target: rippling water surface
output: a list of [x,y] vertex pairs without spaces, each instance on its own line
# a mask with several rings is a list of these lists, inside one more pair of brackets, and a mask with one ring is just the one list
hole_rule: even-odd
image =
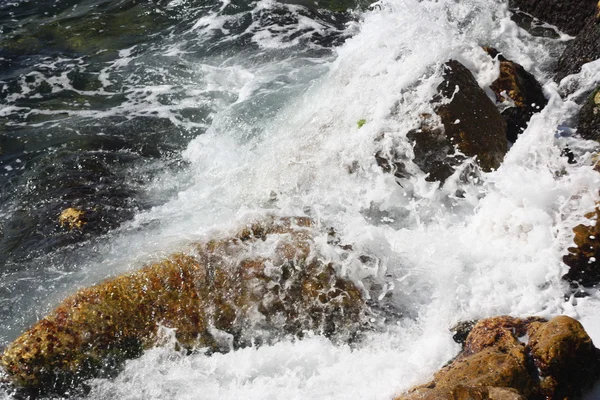
[[[137,267],[217,231],[233,229],[260,215],[305,215],[315,219],[325,235],[331,226],[359,252],[376,260],[367,267],[353,259],[344,260],[342,273],[367,288],[375,305],[393,311],[390,318],[358,344],[339,346],[319,336],[222,354],[184,356],[168,345],[148,351],[140,359],[131,361],[117,379],[92,381],[91,399],[300,399],[387,399],[430,376],[459,350],[447,328],[459,321],[503,314],[551,316],[564,313],[580,319],[595,341],[600,344],[600,294],[590,289],[588,298],[565,297],[569,286],[559,278],[567,271],[561,260],[572,240],[572,229],[595,204],[600,178],[589,158],[596,145],[571,137],[570,121],[577,111],[576,102],[599,81],[600,62],[588,64],[581,73],[556,84],[550,77],[553,62],[565,44],[562,38],[534,37],[515,25],[504,2],[495,0],[439,1],[391,0],[368,4],[336,4],[332,12],[313,4],[269,1],[110,1],[0,1],[0,274],[0,347],[5,345],[72,291]],[[433,112],[429,102],[441,80],[441,66],[452,57],[469,68],[483,88],[497,78],[498,64],[483,51],[481,45],[491,45],[533,73],[543,85],[550,104],[533,117],[529,127],[511,149],[499,170],[464,181],[458,172],[442,186],[429,182],[414,163],[406,133],[418,125],[420,114]],[[405,153],[408,178],[397,179],[378,168],[373,154],[393,149]],[[92,222],[88,230],[70,232],[58,226],[58,214],[68,206],[87,210]],[[567,144],[577,156],[575,165],[559,154]]]

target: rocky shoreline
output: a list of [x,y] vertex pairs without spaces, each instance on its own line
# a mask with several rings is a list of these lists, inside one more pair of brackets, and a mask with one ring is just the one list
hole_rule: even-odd
[[[16,339],[3,353],[0,360],[6,374],[3,384],[14,387],[18,395],[32,398],[49,394],[63,395],[85,389],[86,378],[114,376],[127,360],[158,344],[157,326],[175,329],[179,345],[191,352],[227,351],[246,346],[267,344],[281,337],[301,338],[310,331],[344,343],[359,340],[361,332],[370,328],[368,317],[376,313],[368,305],[365,290],[342,274],[339,267],[320,253],[315,239],[323,235],[307,217],[267,218],[230,235],[203,242],[131,274],[120,276],[80,291],[63,301],[55,310]],[[461,333],[464,343],[461,353],[424,385],[418,385],[396,400],[435,399],[490,399],[501,400],[577,398],[600,378],[600,353],[579,322],[563,315],[550,319],[498,316],[470,324]],[[421,115],[420,125],[406,135],[414,146],[415,164],[428,175],[427,181],[442,183],[458,172],[462,179],[499,168],[510,145],[516,141],[531,117],[548,103],[540,85],[524,67],[504,57],[500,49],[483,47],[490,57],[499,63],[499,78],[488,88],[495,94],[494,102],[478,84],[467,67],[452,59],[444,65],[443,80],[431,102],[436,115]],[[600,58],[600,3],[594,1],[568,2],[557,0],[512,0],[509,5],[576,37],[557,60],[554,77],[557,81],[580,71],[583,64]],[[600,284],[600,205],[587,216],[591,222],[574,227],[574,244],[562,261],[571,268],[563,278],[575,289]],[[600,86],[585,98],[578,116],[577,134],[586,139],[600,141]],[[401,180],[407,174],[399,148],[376,153],[376,164]],[[85,211],[69,208],[60,224],[67,232],[94,229],[93,219],[83,220]],[[341,253],[353,253],[352,246],[340,244],[332,231],[328,243]],[[459,169],[468,160],[472,160],[472,170]]]

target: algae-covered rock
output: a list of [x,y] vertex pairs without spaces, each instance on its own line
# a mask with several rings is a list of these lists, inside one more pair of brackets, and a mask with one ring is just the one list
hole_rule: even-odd
[[562,277],[571,282],[575,282],[584,286],[592,286],[600,282],[600,208],[597,207],[594,211],[585,216],[590,219],[589,224],[581,224],[572,229],[575,234],[573,239],[575,246],[568,248],[568,254],[563,257],[563,262],[569,266],[569,272]]
[[86,223],[85,218],[85,212],[81,210],[71,207],[69,207],[61,212],[58,219],[60,225],[65,228],[70,230],[75,229],[81,229]]
[[305,218],[289,218],[252,225],[234,237],[217,239],[196,245],[188,254],[177,254],[132,273],[117,277],[80,291],[65,300],[51,313],[33,326],[11,344],[2,355],[1,362],[11,383],[32,395],[47,393],[61,393],[80,384],[89,377],[111,375],[126,359],[138,356],[142,351],[156,344],[158,326],[174,328],[179,344],[189,349],[205,349],[209,351],[225,351],[242,346],[268,342],[284,335],[300,337],[309,331],[347,340],[358,332],[363,322],[364,303],[361,292],[351,281],[338,277],[334,266],[320,260],[312,245],[314,231],[310,220]]
[[545,107],[548,102],[545,97],[541,86],[534,76],[528,72],[519,64],[505,58],[495,49],[487,47],[485,49],[491,57],[498,57],[500,64],[500,76],[490,85],[496,97],[496,101],[504,108],[501,113],[506,122],[507,128],[507,139],[513,143],[517,140],[518,136],[526,127],[532,115]]
[[584,139],[600,141],[600,86],[590,95],[582,107],[579,113],[578,118],[577,133],[583,137]]
[[461,353],[449,364],[441,369],[429,383],[413,388],[406,394],[399,396],[395,400],[440,399],[457,400],[477,399],[486,400],[563,399],[577,398],[586,389],[591,387],[600,374],[600,354],[579,322],[569,317],[559,316],[549,321],[539,318],[528,318],[524,319],[502,316],[479,321],[471,330]]
[[425,172],[430,174],[428,180],[433,181],[438,180],[442,181],[452,174],[454,167],[464,160],[463,155],[475,158],[481,169],[488,172],[499,167],[507,150],[506,125],[496,106],[479,86],[471,73],[465,66],[454,60],[451,60],[444,65],[444,80],[437,88],[438,94],[433,100],[436,114],[440,117],[444,129],[432,128],[425,123],[420,129],[409,133],[408,137],[414,141],[415,163]]

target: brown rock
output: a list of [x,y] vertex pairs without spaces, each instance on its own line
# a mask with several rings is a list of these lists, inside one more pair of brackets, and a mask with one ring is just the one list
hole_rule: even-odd
[[453,173],[455,167],[464,160],[464,156],[475,157],[482,170],[490,171],[499,167],[507,150],[506,125],[498,110],[477,83],[470,71],[457,61],[451,60],[444,65],[444,80],[438,87],[438,94],[433,100],[436,104],[435,110],[444,128],[431,128],[429,123],[424,123],[421,129],[409,132],[408,136],[414,143],[415,163],[425,172],[429,173],[428,181],[443,181]]
[[565,316],[559,316],[548,322],[540,318],[531,318],[523,319],[504,316],[479,321],[469,334],[462,352],[448,365],[435,374],[433,380],[427,384],[413,388],[407,394],[399,396],[395,400],[440,399],[454,400],[479,399],[499,400],[548,399],[566,399],[578,397],[583,390],[590,387],[600,376],[600,357],[591,340],[577,321]]
[[532,115],[545,107],[548,102],[544,95],[542,88],[533,75],[528,72],[519,64],[506,59],[496,50],[486,46],[485,49],[491,57],[497,57],[500,62],[500,74],[498,79],[492,83],[491,88],[495,94],[497,103],[503,105],[504,109],[501,113],[507,124],[507,139],[511,142],[515,142],[519,135],[526,127]]
[[311,220],[304,218],[274,220],[252,225],[233,237],[214,240],[197,245],[189,254],[177,254],[135,272],[117,277],[80,291],[65,300],[51,313],[20,336],[4,351],[0,363],[7,372],[9,381],[30,396],[48,393],[64,393],[91,377],[110,375],[119,369],[124,360],[139,356],[143,350],[156,345],[158,325],[174,329],[179,345],[189,349],[198,348],[213,351],[226,351],[232,348],[271,341],[282,335],[302,336],[307,331],[324,334],[334,339],[349,340],[359,331],[363,322],[364,302],[360,290],[351,282],[337,276],[333,265],[322,263],[312,249],[313,230]]
[[589,213],[585,216],[590,219],[590,224],[580,224],[573,229],[575,247],[568,247],[569,254],[563,256],[563,262],[570,267],[569,272],[561,278],[571,282],[575,282],[584,286],[592,286],[600,282],[600,209],[598,206],[594,212]]
[[558,316],[548,322],[535,327],[531,331],[528,345],[532,357],[540,373],[540,393],[551,398],[562,398],[569,397],[578,392],[581,388],[592,384],[598,376],[598,367],[599,367],[597,350],[581,324],[574,319],[564,316]]
[[76,229],[80,229],[87,223],[85,220],[85,212],[81,210],[71,207],[63,210],[59,216],[58,220],[60,225],[64,228],[69,230]]

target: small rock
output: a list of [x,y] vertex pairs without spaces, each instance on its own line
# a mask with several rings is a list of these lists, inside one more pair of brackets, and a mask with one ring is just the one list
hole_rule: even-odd
[[80,230],[87,223],[85,219],[85,212],[81,210],[74,208],[70,207],[62,211],[58,219],[60,225],[64,228],[69,230],[78,229]]

